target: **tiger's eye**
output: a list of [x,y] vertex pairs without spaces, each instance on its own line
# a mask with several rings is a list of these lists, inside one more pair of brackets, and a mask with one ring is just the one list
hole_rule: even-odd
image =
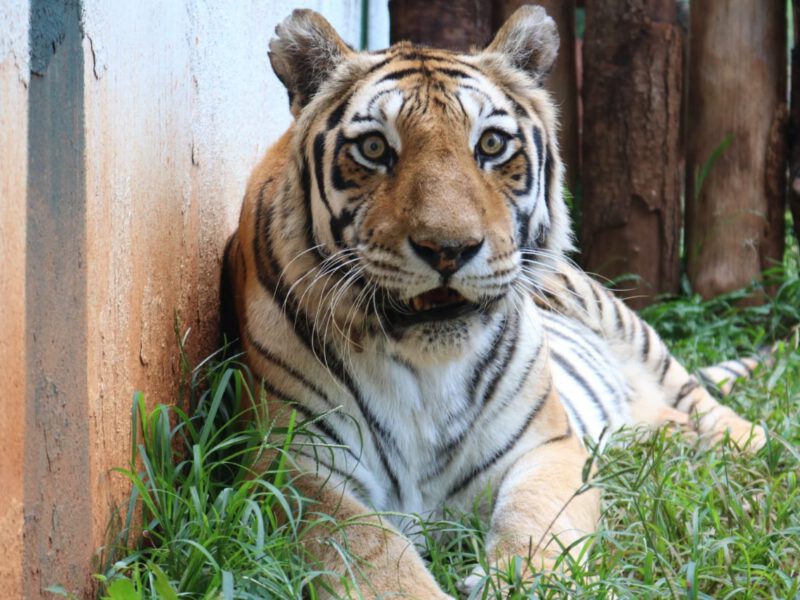
[[497,132],[492,130],[488,130],[482,134],[478,144],[480,152],[486,156],[494,156],[500,154],[504,149],[506,145],[506,138]]
[[387,152],[387,145],[382,136],[376,135],[369,135],[362,140],[359,145],[359,148],[363,156],[368,159],[374,161],[379,161],[383,159]]

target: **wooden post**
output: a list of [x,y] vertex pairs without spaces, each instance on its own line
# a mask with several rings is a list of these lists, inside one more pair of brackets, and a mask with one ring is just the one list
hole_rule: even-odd
[[[694,290],[707,298],[745,286],[761,277],[761,271],[782,259],[784,240],[784,166],[783,127],[786,116],[786,26],[784,2],[757,0],[718,1],[714,0],[691,0],[691,16],[689,118],[687,141],[687,220],[686,243],[687,269]],[[730,140],[728,148],[722,147],[725,140]]]
[[800,242],[800,44],[800,30],[800,0],[793,0],[793,29],[794,35],[791,62],[791,104],[788,143],[789,168],[790,184],[788,198],[793,220],[793,228],[796,239]]
[[630,305],[640,307],[650,302],[656,294],[677,292],[680,272],[679,243],[681,174],[680,129],[680,111],[682,90],[682,65],[681,32],[677,22],[676,0],[586,0],[586,27],[584,40],[583,133],[583,216],[581,238],[584,266],[590,271],[612,278],[633,274],[639,278],[622,284]]
[[566,169],[565,183],[570,192],[575,193],[579,177],[579,137],[575,33],[575,0],[539,0],[535,2],[523,0],[494,0],[492,15],[494,32],[523,4],[538,4],[544,7],[548,14],[557,21],[560,43],[558,56],[552,72],[545,82],[545,87],[552,93],[559,110],[559,146]]
[[481,0],[389,0],[391,43],[407,40],[417,44],[432,45],[456,51],[467,51],[474,46],[483,47],[491,41],[491,3]]

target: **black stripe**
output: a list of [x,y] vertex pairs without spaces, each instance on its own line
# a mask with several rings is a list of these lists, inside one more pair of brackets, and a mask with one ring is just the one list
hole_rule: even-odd
[[677,407],[680,402],[689,394],[699,387],[699,383],[693,379],[691,379],[681,387],[673,402],[672,406]]
[[372,66],[366,71],[365,76],[371,74],[385,66],[393,60],[394,60],[394,57],[388,57],[383,60],[379,62]]
[[473,76],[460,70],[452,68],[435,67],[430,71],[434,74],[443,74],[447,76],[452,78],[463,79],[474,79]]
[[[303,198],[303,205],[304,228],[307,248],[315,248],[315,253],[318,258],[323,258],[321,251],[317,247],[317,243],[314,234],[312,216],[311,181],[310,170],[305,156],[303,156],[301,165],[300,176]],[[262,194],[259,200],[259,207],[264,203],[262,187]]]
[[514,389],[510,393],[506,395],[506,402],[504,402],[498,410],[501,410],[507,406],[509,402],[510,402],[517,398],[523,387],[526,383],[531,372],[538,361],[538,360],[545,345],[541,342],[537,347],[534,354],[523,367],[524,375],[517,380],[517,384]]
[[[436,449],[439,456],[439,462],[433,469],[426,472],[421,481],[427,481],[439,475],[450,466],[457,453],[456,450],[486,414],[485,409],[481,413],[471,420],[465,428],[458,434],[442,449]],[[527,363],[523,369],[524,375],[517,380],[517,384],[513,390],[506,395],[506,399],[494,413],[495,414],[505,409],[511,401],[517,398],[526,382],[542,351],[544,344],[540,343],[536,350],[534,355]],[[552,386],[552,383],[548,388],[548,393]],[[482,421],[486,422],[487,418]]]
[[588,314],[588,308],[586,303],[582,296],[579,295],[576,290],[573,286],[571,280],[566,274],[562,274],[563,280],[564,278],[565,286],[570,294],[570,297],[574,298],[580,305],[584,311]]
[[[505,351],[505,355],[500,366],[496,368],[490,380],[484,390],[480,405],[485,406],[491,400],[502,376],[505,375],[508,368],[516,351],[517,344],[519,337],[519,323],[520,319],[517,315],[514,321],[514,332],[512,337],[506,346]],[[536,354],[538,357],[538,353],[541,348],[541,343]]]
[[622,320],[622,314],[619,305],[620,301],[616,298],[612,298],[612,304],[615,313],[616,329],[619,332],[624,332],[624,326]]
[[550,197],[551,179],[553,175],[553,150],[548,146],[547,153],[544,166],[545,170],[545,174],[544,183],[545,187],[544,192],[546,206],[550,209]]
[[518,245],[523,248],[532,248],[534,247],[529,237],[530,229],[531,213],[523,210],[514,204],[515,217],[517,221],[517,229]]
[[[475,395],[477,391],[477,382],[482,374],[497,360],[498,348],[505,345],[509,329],[506,325],[507,321],[505,319],[501,322],[499,330],[504,336],[498,342],[498,335],[494,338],[492,345],[494,350],[491,354],[491,360],[483,360],[481,366],[477,367],[471,384],[470,405],[471,412],[477,407],[477,411],[470,415],[466,425],[443,445],[436,447],[437,463],[432,470],[427,471],[421,481],[427,481],[441,474],[452,462],[456,454],[457,449],[476,425],[485,412],[485,407],[490,396],[486,387],[480,404],[478,404]],[[514,320],[515,325],[513,337],[510,342],[502,366],[495,368],[493,379],[487,384],[487,388],[491,386],[493,392],[499,380],[505,373],[515,350],[519,334],[519,317]],[[525,374],[521,379],[522,383],[526,380],[530,369],[526,368]],[[518,389],[513,394],[509,394],[508,398],[515,398],[520,389]],[[537,357],[542,348],[537,348]]]
[[518,152],[514,153],[504,164],[508,163],[519,155],[523,157],[525,163],[524,168],[525,175],[523,187],[519,189],[512,189],[512,193],[516,196],[525,196],[529,195],[533,184],[533,172],[532,172],[530,159],[527,153],[522,147]]
[[640,324],[640,320],[633,315],[630,320],[631,324],[631,333],[630,337],[631,341],[631,345],[634,346],[638,340],[637,330]]
[[399,93],[400,91],[397,87],[392,87],[387,89],[384,89],[376,93],[369,101],[366,108],[367,114],[371,111],[375,103],[382,97],[386,95]]
[[700,382],[706,389],[711,388],[711,392],[715,391],[718,393],[719,391],[716,386],[715,381],[701,369],[696,372]]
[[746,372],[748,376],[752,374],[757,367],[759,363],[758,364],[758,359],[754,358],[750,360],[755,360],[756,364],[751,366],[745,359],[735,359],[735,363],[741,366]]
[[335,243],[339,248],[344,247],[343,234],[343,230],[353,222],[354,216],[354,212],[344,208],[338,216],[334,213],[328,200],[325,189],[324,168],[325,134],[321,133],[315,137],[313,148],[315,167],[315,176],[319,195],[330,216],[329,225],[330,230]]
[[[602,362],[603,358],[601,353],[595,346],[588,343],[581,337],[579,332],[573,329],[562,322],[550,322],[545,325],[546,329],[551,338],[560,338],[569,340],[573,345],[572,350],[583,362],[584,366],[588,369],[600,380],[615,404],[619,412],[622,413],[624,405],[624,401],[617,392],[618,390],[607,380],[602,371],[597,368],[596,364]],[[556,323],[561,326],[557,328]]]
[[305,451],[295,450],[296,453],[301,455],[318,464],[320,464],[349,483],[354,485],[357,489],[352,491],[367,503],[369,500],[368,488],[355,474],[355,466],[352,472],[348,473],[321,459],[318,453],[314,447],[315,453],[312,455]]
[[375,85],[377,85],[385,81],[393,81],[402,79],[408,76],[417,75],[421,74],[424,72],[422,68],[416,67],[412,67],[414,68],[409,68],[391,72],[385,75],[378,80]]
[[290,375],[323,401],[324,404],[331,410],[335,410],[340,407],[333,403],[326,393],[323,390],[261,344],[252,334],[248,326],[245,331],[246,331],[247,338],[262,358],[272,363]]
[[358,460],[358,458],[337,432],[332,429],[323,416],[313,412],[305,406],[297,399],[284,390],[280,389],[273,384],[267,381],[263,381],[262,384],[267,392],[276,398],[288,404],[290,408],[296,410],[308,421],[315,421],[311,425],[317,428],[326,436],[336,444],[341,446]]
[[642,333],[643,337],[642,358],[645,363],[649,360],[650,347],[650,327],[646,323],[642,323]]
[[465,476],[450,488],[446,497],[449,498],[465,489],[477,477],[488,469],[513,448],[525,432],[533,420],[540,411],[550,393],[553,389],[549,386],[545,393],[539,398],[526,417],[522,425],[513,435],[502,448],[492,453],[491,457],[480,465],[474,468]]
[[447,64],[454,63],[485,77],[485,73],[475,65],[459,59],[456,55],[446,53],[433,48],[414,46],[412,50],[398,52],[392,58],[397,61],[413,61],[417,60],[426,62],[432,71],[437,71],[441,68],[435,65],[430,66],[430,61],[436,61]]
[[470,405],[473,406],[477,403],[477,387],[489,365],[495,361],[501,344],[502,339],[506,333],[507,317],[504,315],[499,324],[496,332],[490,344],[489,350],[479,361],[474,367],[473,376],[466,390],[466,394],[470,399]]
[[532,135],[536,154],[536,166],[535,171],[537,178],[536,196],[538,199],[539,191],[543,183],[540,179],[539,175],[542,169],[542,164],[544,160],[544,153],[542,136],[542,132],[538,127],[534,126],[532,129],[533,133]]
[[587,286],[591,295],[592,299],[592,303],[598,310],[598,320],[602,321],[602,302],[600,297],[597,292],[596,287],[593,283],[593,281],[587,278]]
[[659,380],[659,384],[663,384],[665,378],[670,366],[673,359],[665,347],[664,349],[666,353],[664,357],[660,375]]
[[565,357],[556,352],[551,349],[551,356],[557,364],[563,368],[571,378],[585,390],[592,401],[601,412],[605,423],[610,423],[610,417],[606,409],[595,392],[586,380]]
[[579,439],[583,439],[587,431],[587,427],[585,423],[581,418],[579,413],[567,396],[559,392],[559,399],[561,402],[570,419],[574,424],[578,430],[577,434]]
[[[345,178],[338,161],[339,155],[339,151],[338,147],[334,154],[334,155],[331,173],[331,182],[335,190],[343,192],[352,189],[356,189],[360,187],[359,183],[353,180]],[[360,164],[358,168],[363,168]],[[345,139],[343,143],[347,143]],[[337,146],[339,142],[337,139]]]
[[315,136],[313,147],[314,163],[314,169],[316,180],[318,193],[321,200],[330,214],[333,215],[324,187],[324,163],[325,133],[320,133]]
[[727,372],[731,374],[735,378],[733,379],[746,378],[749,374],[748,370],[743,373],[737,371],[728,364],[730,363],[721,363],[721,364],[713,365],[712,369],[713,368],[717,368]]
[[479,88],[469,84],[460,84],[459,89],[472,91],[484,97],[484,98],[488,103],[492,103],[492,98],[483,90]]
[[352,117],[350,121],[353,122],[371,122],[379,124],[381,123],[381,121],[369,115],[362,115],[358,113]]
[[331,112],[327,121],[327,129],[332,129],[338,126],[349,104],[353,94],[349,94],[335,109]]
[[526,108],[506,89],[499,85],[500,84],[495,83],[496,87],[502,92],[506,100],[514,107],[515,113],[518,118],[531,118]]
[[[492,370],[497,378],[503,375],[503,369],[499,367],[491,368],[497,363],[500,348],[506,344],[507,335],[509,330],[505,316],[499,324],[498,330],[492,341],[490,351],[474,369],[473,377],[468,388],[469,406],[470,415],[467,419],[467,424],[444,444],[437,447],[436,453],[445,460],[440,460],[440,468],[437,468],[437,472],[441,472],[452,459],[452,451],[463,441],[467,434],[473,427],[486,399],[485,394],[483,395],[480,404],[477,398],[479,383],[483,380],[482,376]],[[518,333],[518,319],[514,319],[517,325],[514,339],[511,343],[515,345]]]
[[567,428],[566,432],[560,435],[552,437],[545,441],[542,445],[553,443],[564,440],[572,436],[572,431],[571,427],[568,422]]

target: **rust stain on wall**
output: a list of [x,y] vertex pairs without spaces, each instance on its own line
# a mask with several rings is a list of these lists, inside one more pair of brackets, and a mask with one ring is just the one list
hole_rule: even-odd
[[27,2],[20,0],[0,5],[0,135],[0,217],[0,332],[0,362],[3,366],[3,376],[0,380],[0,397],[3,401],[0,417],[0,534],[0,543],[5,559],[0,562],[0,581],[3,585],[3,594],[10,598],[22,597],[22,552],[25,396],[26,380],[25,357],[25,275],[27,144],[27,55],[28,51],[26,18],[28,14]]

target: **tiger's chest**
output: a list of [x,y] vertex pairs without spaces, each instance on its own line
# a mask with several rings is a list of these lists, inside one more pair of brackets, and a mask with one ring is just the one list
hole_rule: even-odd
[[[541,327],[532,327],[532,320],[519,315],[509,316],[496,315],[486,321],[472,337],[468,348],[457,359],[438,360],[426,352],[416,356],[387,344],[382,344],[352,357],[351,367],[358,382],[368,411],[388,429],[379,439],[398,481],[397,491],[376,504],[382,509],[427,514],[445,504],[467,504],[467,488],[486,487],[518,452],[524,451],[527,443],[520,425],[545,382],[537,382],[535,375],[547,359]],[[381,466],[373,455],[373,473],[381,474]],[[513,445],[517,447],[501,456],[500,451]],[[523,387],[520,383],[530,379],[532,385]]]
[[505,315],[497,313],[475,325],[459,353],[442,354],[425,350],[423,346],[381,336],[358,353],[339,348],[339,353],[314,354],[289,334],[270,336],[270,340],[285,340],[261,351],[276,355],[266,363],[267,380],[275,387],[273,393],[302,408],[315,433],[333,449],[316,452],[311,459],[324,464],[339,477],[348,476],[362,499],[377,510],[430,514],[447,505],[469,509],[475,496],[490,486],[496,490],[503,473],[522,454],[555,433],[537,419],[537,404],[554,385],[566,408],[574,430],[596,438],[606,425],[618,426],[630,420],[625,412],[628,391],[620,366],[614,362],[600,339],[592,332],[558,316],[540,312],[530,302]]

